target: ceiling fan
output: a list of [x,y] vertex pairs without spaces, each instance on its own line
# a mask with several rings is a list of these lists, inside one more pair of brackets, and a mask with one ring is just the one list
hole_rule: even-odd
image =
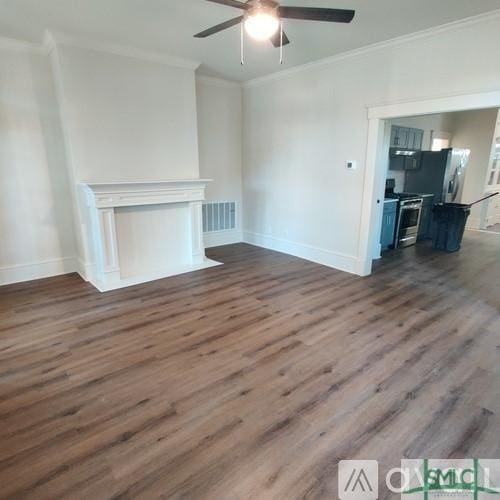
[[355,14],[354,10],[309,7],[293,7],[281,6],[276,0],[249,0],[245,3],[235,0],[207,0],[207,1],[243,10],[244,14],[212,27],[195,35],[196,38],[204,38],[234,26],[242,23],[242,34],[244,26],[246,32],[253,38],[259,40],[270,40],[275,47],[282,47],[291,42],[283,31],[282,19],[288,19],[333,22],[347,23],[351,22]]

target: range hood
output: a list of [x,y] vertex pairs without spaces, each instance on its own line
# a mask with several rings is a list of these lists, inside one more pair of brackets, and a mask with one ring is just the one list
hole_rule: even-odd
[[389,170],[417,170],[420,166],[420,151],[418,150],[400,148],[396,147],[392,147],[389,151]]

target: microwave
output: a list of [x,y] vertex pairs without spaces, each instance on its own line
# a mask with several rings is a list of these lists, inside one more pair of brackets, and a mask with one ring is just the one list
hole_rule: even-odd
[[416,170],[420,168],[420,151],[404,149],[394,147],[390,148],[389,155],[389,170]]

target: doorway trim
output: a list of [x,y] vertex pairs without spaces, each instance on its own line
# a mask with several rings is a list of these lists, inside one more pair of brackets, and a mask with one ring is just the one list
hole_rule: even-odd
[[358,274],[365,276],[371,274],[374,253],[380,233],[380,226],[383,209],[383,201],[387,162],[381,153],[386,124],[387,120],[402,117],[474,110],[488,108],[500,108],[500,90],[466,94],[461,94],[414,100],[402,101],[368,107],[368,133],[365,172],[363,188],[362,207],[358,252]]

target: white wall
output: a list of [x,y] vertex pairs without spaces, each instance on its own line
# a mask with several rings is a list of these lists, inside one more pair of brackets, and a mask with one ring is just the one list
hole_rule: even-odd
[[[488,20],[466,24],[426,37],[414,37],[400,44],[386,44],[365,53],[359,51],[352,57],[343,56],[321,65],[310,65],[301,71],[296,70],[248,84],[244,90],[244,228],[246,240],[313,259],[343,269],[354,271],[363,263],[358,263],[358,251],[367,137],[367,106],[396,101],[498,89],[500,80],[500,65],[492,63],[491,58],[476,55],[489,54],[500,41],[500,20],[497,15]],[[346,160],[357,160],[359,169],[349,172],[345,167]]]
[[43,277],[75,270],[74,258],[75,252],[72,225],[71,207],[59,116],[49,61],[44,55],[14,50],[0,50],[0,250],[0,284]]
[[57,49],[57,59],[63,114],[63,122],[69,145],[76,181],[158,180],[190,178],[197,178],[199,172],[198,155],[195,78],[193,70],[140,59],[58,44]]
[[242,90],[240,86],[219,80],[203,77],[197,77],[197,83],[198,125],[200,172],[202,178],[214,179],[207,187],[207,201],[236,201],[239,209],[237,215],[237,227],[235,231],[204,235],[206,247],[241,241],[242,175]]
[[[482,197],[485,192],[485,186],[489,163],[492,143],[498,110],[490,109],[458,113],[454,113],[454,128],[452,142],[453,147],[470,149],[471,153],[467,167],[462,198],[462,202],[469,203]],[[479,230],[480,222],[481,204],[472,207],[471,214],[468,221],[468,226]]]
[[92,272],[95,259],[92,253],[90,221],[86,217],[85,201],[77,187],[80,182],[105,182],[150,180],[191,179],[199,177],[197,110],[194,67],[181,67],[159,61],[67,44],[63,41],[51,45],[51,60],[57,88],[74,202],[77,249],[80,273],[86,277]]

